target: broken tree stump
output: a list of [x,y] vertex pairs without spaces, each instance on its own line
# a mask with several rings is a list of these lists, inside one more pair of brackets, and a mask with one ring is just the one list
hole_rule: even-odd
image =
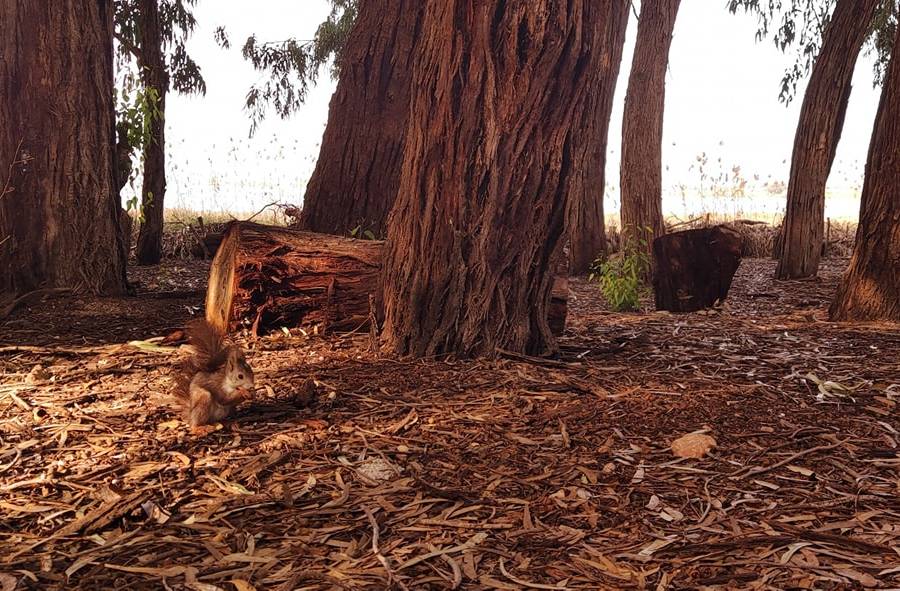
[[206,301],[206,319],[224,332],[230,332],[240,325],[249,326],[256,334],[284,327],[289,328],[319,323],[325,330],[353,330],[367,324],[369,316],[369,294],[374,294],[380,301],[380,268],[382,253],[382,242],[358,240],[243,222],[234,222],[227,228],[211,265]]
[[712,307],[716,302],[726,299],[734,275],[741,261],[742,239],[738,232],[725,226],[689,230],[665,235],[653,241],[654,275],[653,280],[656,308],[673,312],[690,312]]
[[[206,298],[206,319],[226,334],[244,325],[256,335],[279,329],[316,325],[327,331],[348,331],[368,328],[373,315],[379,323],[383,320],[382,296],[380,278],[384,242],[355,239],[245,222],[233,222],[227,228],[212,263]],[[556,277],[547,319],[555,333],[560,335],[564,329],[567,310],[568,286],[567,277]]]

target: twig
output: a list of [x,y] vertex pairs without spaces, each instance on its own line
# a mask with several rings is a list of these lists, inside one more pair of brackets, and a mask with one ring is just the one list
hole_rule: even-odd
[[502,574],[510,580],[519,585],[530,588],[536,589],[556,591],[565,591],[569,588],[561,586],[533,583],[516,578],[507,571],[502,556],[499,560],[499,568]]
[[[729,476],[732,478],[742,478],[750,476],[756,476],[770,471],[777,468],[785,465],[801,457],[820,451],[827,451],[842,446],[851,439],[848,438],[834,444],[814,447],[794,454],[783,460],[769,466],[761,468],[756,467],[752,468],[743,468],[734,472]],[[745,470],[747,472],[742,474]]]
[[378,334],[377,319],[375,309],[375,295],[370,293],[369,296],[369,322],[370,326],[369,329],[370,351],[373,353],[377,352],[378,348],[378,339],[377,332]]
[[501,349],[496,349],[496,353],[502,357],[518,361],[520,361],[538,365],[559,368],[571,368],[577,366],[577,364],[571,363],[567,363],[551,359],[547,359],[523,354]]
[[395,579],[389,560],[381,552],[379,546],[379,528],[376,520],[370,508],[362,507],[372,528],[372,552],[385,569],[387,576],[387,581],[389,586],[395,582],[403,589],[407,589],[405,585],[400,581]]
[[280,202],[271,202],[262,208],[254,214],[245,220],[243,220],[248,222],[251,221],[255,218],[261,214],[267,209],[271,207],[280,205]]

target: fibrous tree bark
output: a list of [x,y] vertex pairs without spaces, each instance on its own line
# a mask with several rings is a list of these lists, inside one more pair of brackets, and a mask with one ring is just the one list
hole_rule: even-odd
[[213,325],[226,332],[242,324],[251,326],[255,334],[282,327],[292,328],[306,324],[322,324],[326,330],[352,330],[365,324],[369,316],[369,295],[374,294],[380,302],[380,287],[379,283],[383,243],[377,241],[359,240],[241,222],[231,224],[225,234],[211,266],[209,285],[206,300],[206,318]]
[[[363,240],[235,221],[227,229],[212,263],[206,299],[206,319],[225,333],[243,325],[251,328],[255,334],[283,328],[316,325],[328,331],[348,331],[364,329],[372,316],[378,321],[383,318],[380,276],[384,247],[383,241]],[[562,334],[566,323],[568,292],[567,277],[564,273],[556,275],[547,321],[556,334]]]
[[842,280],[830,311],[832,320],[881,320],[900,321],[900,185],[896,184],[900,176],[900,27],[898,27],[892,56],[885,79],[870,146],[861,201],[861,210],[855,245],[849,268]]
[[119,198],[115,192],[114,147],[112,0],[5,0],[0,3],[0,178],[0,232],[0,291],[24,292],[41,287],[62,287],[82,289],[98,293],[120,293],[126,290],[124,245],[119,225]]
[[648,254],[654,238],[666,233],[662,211],[662,143],[665,97],[665,77],[676,18],[681,0],[642,0],[635,49],[625,101],[623,120],[620,179],[621,201],[621,223],[624,236],[632,241],[645,240]]
[[307,187],[299,226],[310,231],[347,235],[358,227],[360,234],[368,231],[378,238],[384,235],[387,217],[396,197],[403,156],[404,138],[406,134],[413,48],[424,7],[422,0],[369,0],[360,4],[358,16],[341,57],[340,79],[330,105],[329,117],[316,167]]
[[143,265],[157,264],[161,261],[164,214],[164,201],[166,189],[165,162],[165,105],[169,82],[162,44],[162,36],[158,0],[140,0],[139,8],[140,20],[140,49],[138,61],[144,90],[153,89],[157,98],[156,107],[150,121],[150,133],[144,151],[144,160],[141,209],[142,216],[136,250],[137,263]]
[[569,179],[583,164],[575,126],[581,123],[588,96],[599,91],[605,7],[593,0],[427,0],[413,70],[406,150],[397,200],[389,219],[384,268],[385,341],[402,355],[424,356],[446,354],[465,356],[491,354],[498,349],[538,354],[557,348],[546,318],[553,280],[550,261],[564,230]]
[[859,52],[868,35],[875,12],[882,0],[838,0],[833,14],[824,32],[822,48],[816,60],[805,95],[795,138],[787,197],[787,209],[776,254],[779,260],[776,270],[776,277],[781,279],[811,277],[817,274],[822,249],[826,185],[841,134],[850,94],[853,74]]
[[602,17],[604,23],[603,52],[600,62],[601,80],[598,92],[589,96],[587,105],[583,112],[583,123],[576,128],[576,132],[586,134],[584,139],[577,142],[586,153],[581,156],[585,164],[581,170],[572,175],[567,220],[567,229],[570,262],[569,270],[572,275],[580,275],[587,272],[596,258],[604,256],[607,251],[604,207],[605,175],[608,133],[616,88],[623,52],[628,20],[631,8],[628,0],[606,0],[600,3],[607,11]]

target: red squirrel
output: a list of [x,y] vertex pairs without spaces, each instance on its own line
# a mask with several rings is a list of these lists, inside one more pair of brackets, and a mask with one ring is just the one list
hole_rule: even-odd
[[195,432],[208,432],[209,427],[226,419],[238,404],[251,399],[254,386],[254,374],[241,349],[234,345],[226,344],[224,335],[203,318],[189,323],[186,329],[189,342],[195,352],[183,362],[176,375],[174,393],[183,410],[185,420]]

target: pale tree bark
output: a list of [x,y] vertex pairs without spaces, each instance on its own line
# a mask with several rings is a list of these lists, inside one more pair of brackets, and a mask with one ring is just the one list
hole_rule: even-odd
[[158,98],[157,106],[158,112],[151,121],[149,142],[144,149],[144,160],[141,209],[142,219],[140,226],[136,250],[136,262],[141,265],[158,264],[162,258],[162,245],[164,218],[164,204],[166,189],[165,156],[165,120],[166,98],[169,82],[162,46],[162,38],[158,0],[140,0],[140,35],[141,41],[139,61],[143,86],[147,89],[154,89]]
[[860,219],[853,253],[848,270],[842,280],[830,311],[832,320],[884,320],[900,322],[900,186],[897,181],[900,177],[900,27],[898,27],[892,56],[885,79],[869,151],[861,203]]
[[384,267],[385,341],[401,355],[425,356],[447,354],[466,356],[494,353],[498,348],[538,354],[556,349],[547,318],[552,283],[551,258],[564,229],[569,179],[583,164],[577,132],[589,96],[599,91],[606,7],[594,0],[427,0],[413,67],[411,104],[404,162],[397,200],[389,220]]
[[575,131],[585,135],[584,141],[579,140],[585,165],[571,177],[572,184],[567,215],[567,229],[569,248],[569,272],[573,275],[586,274],[597,257],[605,257],[607,248],[604,208],[605,175],[609,128],[617,82],[619,75],[631,5],[628,0],[606,0],[600,3],[608,12],[603,18],[604,24],[603,53],[600,60],[601,80],[598,92],[590,96],[583,112],[583,122]]
[[0,222],[0,291],[26,292],[41,287],[63,287],[110,294],[125,292],[125,249],[119,225],[120,206],[115,184],[114,157],[113,50],[112,0],[3,0],[0,4],[0,152]]
[[410,81],[414,44],[424,8],[423,0],[368,0],[360,4],[357,18],[342,55],[340,80],[330,105],[329,117],[316,167],[307,187],[300,222],[302,229],[345,236],[358,227],[360,235],[368,230],[377,237],[384,237],[386,221],[397,194],[409,108]]
[[841,134],[850,93],[853,74],[858,55],[867,36],[876,10],[882,0],[839,0],[823,35],[823,45],[814,65],[802,107],[794,143],[790,177],[787,193],[787,208],[776,255],[779,261],[776,270],[776,277],[782,279],[811,277],[817,274],[821,254],[824,230],[825,189]]
[[649,254],[653,239],[666,233],[662,211],[662,141],[665,99],[665,79],[673,33],[681,0],[642,0],[634,55],[625,102],[623,121],[620,180],[621,198],[621,221],[623,236],[635,241],[646,240]]

